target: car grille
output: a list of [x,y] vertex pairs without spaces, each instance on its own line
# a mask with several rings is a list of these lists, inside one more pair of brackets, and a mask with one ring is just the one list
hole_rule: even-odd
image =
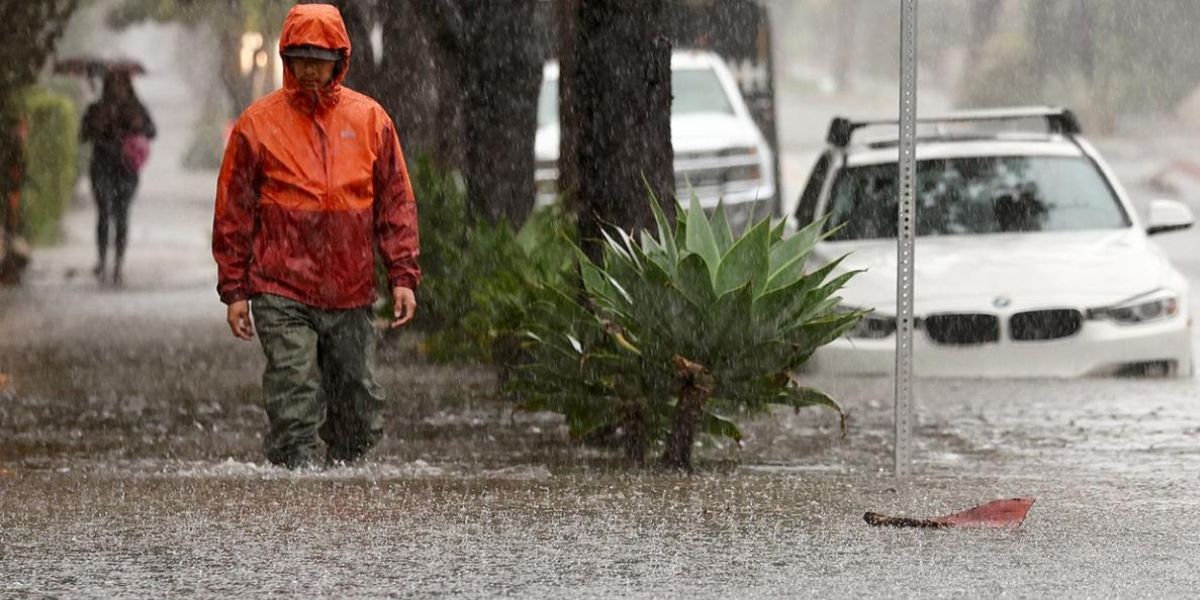
[[1053,309],[1015,313],[1009,320],[1009,328],[1011,339],[1018,341],[1035,341],[1059,339],[1076,334],[1081,328],[1083,319],[1080,311],[1067,309]]
[[922,325],[931,339],[938,344],[953,345],[971,345],[997,342],[999,338],[999,319],[995,315],[983,314],[942,314],[925,317],[922,321]]
[[692,188],[702,188],[720,186],[725,184],[727,167],[692,169],[684,171],[680,171],[676,172],[676,189],[681,191],[680,196],[684,196],[683,192]]

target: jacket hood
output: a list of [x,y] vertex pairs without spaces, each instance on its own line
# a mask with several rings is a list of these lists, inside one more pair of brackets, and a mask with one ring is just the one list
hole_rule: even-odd
[[[329,93],[334,92],[341,86],[349,67],[352,48],[349,36],[341,15],[335,6],[323,4],[303,4],[292,7],[285,19],[279,44],[280,55],[285,47],[300,45],[310,45],[342,52],[344,57],[342,67],[336,71],[332,82],[326,89]],[[290,69],[284,68],[284,88],[295,91],[298,87]]]

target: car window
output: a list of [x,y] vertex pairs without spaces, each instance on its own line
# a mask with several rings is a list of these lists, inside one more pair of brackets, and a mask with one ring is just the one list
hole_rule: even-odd
[[[1129,227],[1130,223],[1112,190],[1092,162],[1083,157],[1046,157],[1007,156],[957,158],[919,161],[917,167],[917,235],[948,235],[1043,231],[1064,231]],[[896,234],[898,165],[891,163],[841,169],[832,188],[827,229],[843,227],[830,236],[830,240],[894,238]]]
[[[734,110],[714,69],[710,68],[700,69],[681,69],[672,71],[672,116],[697,113],[717,113],[734,115]],[[558,123],[558,79],[544,79],[538,99],[538,128]]]

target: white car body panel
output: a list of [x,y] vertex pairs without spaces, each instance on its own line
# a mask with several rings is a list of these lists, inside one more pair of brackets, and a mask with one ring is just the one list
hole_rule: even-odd
[[[1024,310],[1067,301],[1087,299],[1089,306],[1104,306],[1176,283],[1164,253],[1135,230],[1128,230],[920,237],[916,244],[914,302],[927,310],[988,309],[993,299],[1002,294],[1011,298],[1012,307]],[[874,308],[890,314],[895,313],[896,247],[894,239],[822,243],[817,250],[824,257],[833,258],[848,253],[843,267],[868,270],[855,276],[841,294],[848,304]],[[985,302],[978,306],[954,304],[979,297]]]

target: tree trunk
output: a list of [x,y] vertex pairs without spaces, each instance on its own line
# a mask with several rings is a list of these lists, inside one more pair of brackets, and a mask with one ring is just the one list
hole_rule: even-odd
[[[673,153],[671,143],[671,43],[668,34],[667,0],[589,0],[579,3],[577,15],[578,37],[566,62],[572,62],[576,68],[567,99],[572,104],[564,109],[563,116],[576,122],[564,122],[564,127],[576,127],[580,238],[585,252],[594,260],[600,260],[602,227],[619,226],[633,233],[654,225],[645,184],[662,200],[674,197]],[[665,208],[673,209],[673,202],[664,202]]]
[[680,384],[680,393],[673,419],[672,427],[667,439],[662,463],[666,468],[691,473],[693,469],[691,459],[696,432],[703,415],[704,404],[712,391],[711,375],[705,367],[677,355],[674,359],[676,377]]
[[534,141],[537,127],[536,116],[541,69],[538,53],[529,26],[533,19],[536,0],[484,0],[466,12],[468,37],[462,65],[465,133],[463,173],[467,183],[469,210],[471,217],[493,223],[505,220],[516,229],[524,222],[534,206]]
[[558,189],[560,200],[571,214],[581,214],[583,208],[578,198],[579,183],[577,150],[580,118],[577,112],[579,105],[574,99],[576,73],[578,37],[578,14],[581,0],[559,0],[556,4],[556,18],[558,25],[558,53],[559,74],[558,97],[560,132],[558,167]]
[[438,90],[435,121],[439,124],[434,153],[445,164],[459,165],[467,182],[470,218],[492,222],[504,219],[517,228],[533,207],[534,139],[536,132],[536,106],[540,73],[535,41],[530,26],[537,0],[457,0],[443,3],[412,2],[411,6],[428,34]]
[[441,152],[448,146],[439,141],[442,137],[455,136],[454,123],[440,122],[438,66],[427,27],[423,21],[411,17],[410,0],[382,2],[379,15],[384,48],[381,65],[379,87],[379,100],[392,116],[410,159],[420,154],[428,155],[441,168],[455,165],[453,153]]
[[348,87],[365,94],[383,103],[380,99],[382,83],[381,74],[370,39],[371,32],[378,20],[370,4],[359,0],[334,0],[333,4],[339,9],[351,40],[352,52],[352,66],[347,74],[345,82]]
[[691,461],[692,449],[695,439],[695,432],[703,412],[703,406],[706,395],[702,389],[685,385],[681,389],[671,430],[666,441],[666,447],[663,459],[664,466],[669,469],[691,473],[693,469]]
[[237,118],[254,100],[252,89],[251,80],[242,74],[240,61],[241,31],[227,28],[221,28],[213,27],[221,55],[220,72],[220,77],[230,100],[230,115]]
[[464,16],[465,0],[444,0],[440,2],[430,2],[426,0],[408,0],[413,16],[417,17],[427,39],[433,71],[429,75],[436,88],[437,99],[432,112],[437,127],[431,151],[441,164],[462,169],[465,161],[465,127],[463,123],[465,95],[464,83],[467,54],[466,49],[471,33],[465,30]]

